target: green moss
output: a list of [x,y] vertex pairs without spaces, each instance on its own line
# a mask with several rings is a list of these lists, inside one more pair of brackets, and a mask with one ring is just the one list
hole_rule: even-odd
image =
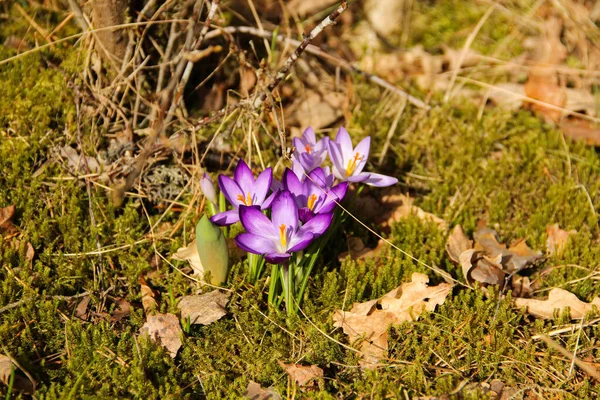
[[[74,95],[67,84],[81,59],[77,51],[56,50],[64,70],[47,67],[41,52],[0,67],[0,207],[15,203],[18,211],[13,221],[20,231],[19,238],[0,237],[0,307],[26,300],[0,314],[0,342],[39,383],[37,398],[241,398],[250,379],[288,396],[308,398],[398,397],[448,394],[465,381],[476,383],[497,379],[517,388],[533,388],[544,395],[560,398],[591,398],[599,388],[578,370],[567,380],[570,362],[531,336],[569,322],[563,313],[550,322],[532,319],[493,292],[487,297],[482,292],[456,287],[448,300],[434,312],[423,315],[418,321],[389,328],[389,357],[381,368],[366,371],[357,367],[359,356],[338,342],[350,345],[346,336],[332,325],[331,314],[338,308],[350,309],[352,303],[374,299],[408,280],[413,272],[427,273],[433,285],[443,281],[436,273],[391,248],[374,260],[336,261],[347,236],[359,236],[369,243],[377,242],[361,225],[350,221],[327,249],[310,282],[303,309],[308,317],[291,318],[266,306],[267,282],[263,278],[255,287],[247,284],[244,263],[232,265],[230,315],[208,326],[192,326],[177,357],[173,360],[159,345],[137,336],[144,320],[138,276],[153,271],[149,284],[161,294],[159,309],[163,312],[177,312],[172,300],[198,290],[184,276],[164,262],[153,262],[155,250],[168,258],[191,234],[180,230],[173,240],[142,241],[162,214],[138,199],[128,199],[123,208],[113,208],[105,192],[92,187],[91,200],[82,181],[53,179],[65,173],[50,157],[52,147],[67,144],[75,123]],[[553,287],[563,287],[588,302],[600,294],[600,289],[589,276],[600,263],[597,205],[600,201],[600,158],[595,150],[563,139],[560,133],[526,112],[513,114],[489,108],[479,120],[475,108],[465,104],[458,109],[438,108],[418,120],[414,132],[393,139],[383,170],[399,177],[401,188],[414,195],[417,205],[454,225],[461,223],[470,235],[481,218],[496,229],[504,243],[524,237],[532,248],[544,250],[547,226],[558,222],[563,229],[577,229],[563,253],[549,257],[541,267],[555,266],[542,281],[540,296]],[[393,225],[386,237],[403,251],[462,280],[461,271],[449,261],[444,248],[447,234],[413,216]],[[354,139],[372,134],[372,152],[377,157],[392,120],[374,116],[381,94],[377,88],[357,85],[361,109],[352,110],[348,126]],[[133,304],[130,317],[112,324],[99,313],[112,310],[93,295],[88,309],[100,315],[91,323],[76,318],[77,298],[69,301],[54,297],[112,288],[108,296],[125,298]],[[316,364],[325,370],[325,379],[312,391],[294,387],[277,361]],[[600,334],[597,324],[574,334],[555,336],[569,350],[577,348],[580,357],[600,357],[594,338]],[[440,31],[426,34],[415,21],[415,38],[433,47],[445,41],[463,41],[470,31],[461,31],[440,17]],[[455,2],[447,2],[415,4],[425,19],[447,11]],[[402,132],[413,124],[416,112],[408,107],[398,126]],[[476,24],[486,7],[475,7],[467,13],[469,24]],[[482,30],[481,38],[499,38],[507,32],[489,30],[497,21]],[[460,393],[466,398],[482,398],[481,388],[473,387]],[[126,246],[101,255],[85,254],[96,250],[100,246]],[[243,132],[231,132],[233,147],[244,143]],[[26,257],[27,241],[37,252],[31,264]],[[275,151],[265,153],[265,162],[275,165],[278,156]],[[181,216],[171,211],[161,221],[175,223]],[[198,217],[191,212],[185,221],[188,231]],[[84,146],[91,149],[94,138],[84,136]],[[0,59],[14,52],[0,47]],[[90,202],[97,224],[91,225]],[[258,138],[263,143],[271,143],[267,137]],[[377,170],[374,162],[366,168]]]

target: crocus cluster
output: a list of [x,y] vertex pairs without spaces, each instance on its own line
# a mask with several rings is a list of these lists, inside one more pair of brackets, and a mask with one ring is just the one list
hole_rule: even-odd
[[[233,178],[223,175],[218,177],[218,186],[232,208],[214,215],[210,221],[221,226],[227,226],[240,221],[246,232],[239,234],[235,239],[238,246],[248,252],[263,255],[266,261],[273,264],[286,264],[293,253],[306,249],[310,243],[323,234],[330,226],[336,204],[342,201],[347,191],[349,183],[359,182],[378,187],[389,186],[397,182],[397,178],[364,171],[370,148],[370,137],[365,137],[355,148],[347,131],[343,127],[338,130],[336,138],[332,140],[327,137],[317,140],[313,128],[306,129],[301,138],[293,138],[295,151],[292,157],[292,166],[284,171],[281,181],[274,179],[271,167],[267,168],[255,178],[247,164],[242,159],[237,165]],[[209,176],[204,176],[202,184],[203,190],[211,202],[216,203],[216,196],[210,188]],[[331,167],[325,165],[328,156],[331,161]]]

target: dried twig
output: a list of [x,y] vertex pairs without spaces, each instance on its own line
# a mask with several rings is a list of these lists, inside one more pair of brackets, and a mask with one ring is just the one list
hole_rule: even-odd
[[598,381],[600,381],[600,372],[594,367],[588,363],[582,360],[577,357],[571,352],[556,342],[546,335],[542,334],[538,334],[539,338],[545,342],[548,346],[557,351],[567,358],[572,359],[575,364],[581,369],[589,376]]
[[284,65],[279,70],[267,87],[267,91],[263,92],[255,101],[253,105],[255,109],[258,109],[266,99],[269,93],[273,91],[287,75],[292,67],[310,43],[313,40],[326,28],[334,24],[336,19],[347,9],[347,4],[344,0],[336,10],[335,10],[311,31],[308,36],[305,36],[303,40],[289,57]]
[[[356,73],[362,76],[367,80],[402,97],[407,99],[409,103],[419,108],[428,110],[431,107],[421,100],[411,95],[376,75],[365,72],[343,59],[329,54],[312,44],[308,44],[304,50],[309,53],[328,61],[346,71]],[[259,37],[272,38],[274,33],[270,31],[261,32],[258,28],[246,26],[236,26],[217,29],[209,32],[206,36],[206,41],[222,35],[225,33],[230,34],[242,33],[243,34],[248,34]],[[282,35],[278,35],[273,38],[280,43],[285,43],[299,47],[302,42]]]

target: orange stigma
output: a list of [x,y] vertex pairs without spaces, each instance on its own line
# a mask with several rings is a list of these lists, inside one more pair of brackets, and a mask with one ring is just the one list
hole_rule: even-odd
[[307,203],[307,207],[312,211],[316,202],[317,198],[318,197],[314,194],[311,194],[308,199]]
[[248,193],[247,196],[247,198],[244,198],[243,194],[238,194],[237,199],[238,200],[246,206],[251,206],[252,204],[252,199],[250,193]]
[[305,149],[308,154],[311,154],[311,151],[314,149],[309,145],[311,144],[306,144]]
[[357,152],[351,160],[349,161],[345,172],[347,176],[351,176],[352,174],[355,170],[359,161],[363,159],[363,157]]
[[280,232],[280,242],[284,251],[287,249],[287,241],[286,230],[286,226],[285,224],[281,224],[279,228]]

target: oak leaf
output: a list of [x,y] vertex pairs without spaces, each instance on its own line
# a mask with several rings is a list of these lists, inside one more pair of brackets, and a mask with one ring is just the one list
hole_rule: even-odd
[[528,313],[538,318],[547,319],[553,319],[555,309],[562,310],[568,307],[570,312],[571,319],[580,319],[593,310],[594,306],[600,310],[600,297],[595,297],[591,303],[586,303],[578,299],[576,295],[563,289],[555,288],[549,292],[549,296],[547,300],[527,299],[517,298],[515,301],[516,306],[520,308],[526,307]]

